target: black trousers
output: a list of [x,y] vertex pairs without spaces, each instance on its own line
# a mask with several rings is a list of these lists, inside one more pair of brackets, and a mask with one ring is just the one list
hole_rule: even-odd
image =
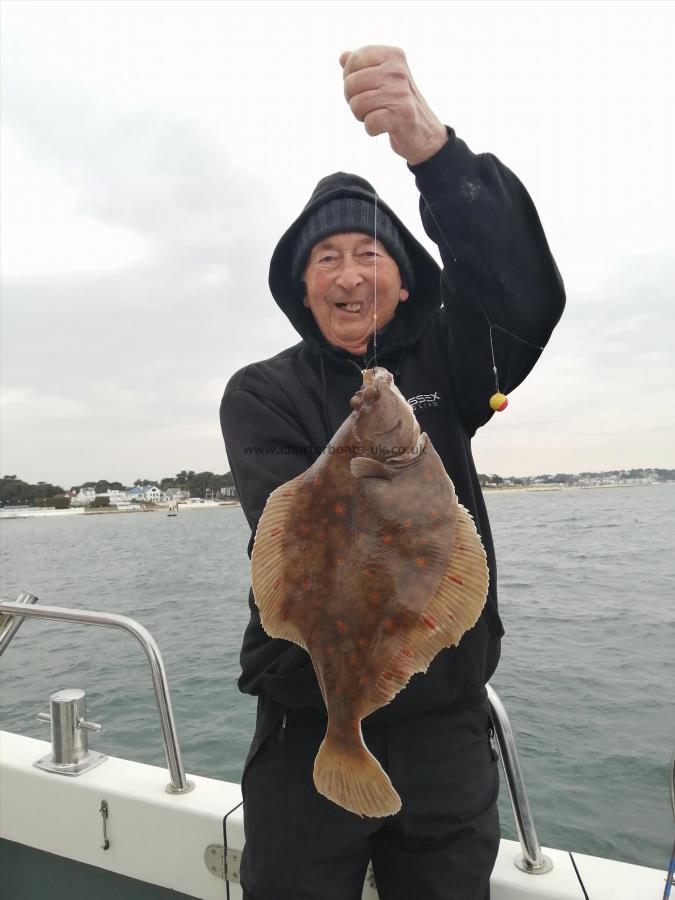
[[313,763],[326,727],[289,713],[283,741],[274,732],[250,762],[243,780],[245,844],[240,871],[245,900],[360,900],[368,862],[372,859],[380,900],[489,900],[489,879],[496,858],[500,837],[497,801],[499,786],[498,767],[489,742],[489,707],[486,700],[454,713],[449,711],[427,715],[396,725],[363,725],[364,741],[389,775],[402,800],[402,811],[385,819],[361,818],[339,807],[316,792],[312,778]]

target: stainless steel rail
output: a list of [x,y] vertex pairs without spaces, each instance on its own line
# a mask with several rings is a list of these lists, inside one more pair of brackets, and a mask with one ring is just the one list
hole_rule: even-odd
[[499,697],[493,688],[488,684],[487,689],[501,759],[522,852],[522,858],[518,857],[515,861],[516,867],[529,874],[545,874],[553,868],[553,862],[542,853],[536,830],[518,755],[514,736],[507,713]]
[[[0,656],[4,652],[20,627],[23,622],[23,617],[17,616],[2,616],[0,613]],[[36,603],[38,600],[37,596],[23,590],[17,598],[16,603],[23,605]]]
[[[69,622],[79,624],[105,626],[115,628],[131,634],[141,645],[146,654],[150,666],[155,694],[159,713],[167,763],[171,778],[171,784],[167,785],[166,792],[178,794],[188,793],[195,786],[186,779],[178,739],[170,698],[165,666],[159,648],[151,634],[142,626],[133,619],[122,615],[79,609],[72,609],[43,605],[30,606],[18,601],[0,601],[0,613],[11,617],[34,618]],[[2,650],[6,648],[16,629],[5,640]]]

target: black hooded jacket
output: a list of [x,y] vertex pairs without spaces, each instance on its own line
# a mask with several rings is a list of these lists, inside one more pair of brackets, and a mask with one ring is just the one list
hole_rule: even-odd
[[[377,362],[391,371],[400,390],[413,406],[422,430],[427,432],[454,484],[459,500],[473,515],[487,552],[491,584],[483,615],[456,647],[440,652],[425,674],[417,674],[391,703],[372,714],[371,720],[399,721],[456,704],[481,690],[497,666],[503,629],[498,613],[496,567],[488,519],[471,452],[471,437],[493,415],[488,402],[495,390],[492,345],[502,393],[507,394],[520,384],[534,364],[564,309],[564,289],[533,203],[520,181],[491,154],[476,155],[448,128],[448,142],[429,160],[411,168],[419,191],[423,227],[438,246],[444,266],[443,271],[384,202],[376,200],[397,225],[411,260],[415,281],[409,301],[398,306],[394,319],[378,334]],[[345,195],[373,200],[373,189],[362,179],[341,173],[322,179],[301,215],[281,238],[271,260],[270,285],[274,298],[304,340],[270,359],[249,365],[230,378],[221,404],[221,424],[229,461],[241,502],[253,535],[270,492],[312,465],[350,411],[349,400],[362,383],[359,371],[373,352],[361,359],[326,343],[303,299],[302,287],[291,278],[291,262],[297,234],[309,215],[328,199]],[[326,710],[308,654],[294,644],[265,636],[252,595],[248,596],[251,616],[242,644],[240,690],[258,696],[258,720],[251,756],[287,710]]]

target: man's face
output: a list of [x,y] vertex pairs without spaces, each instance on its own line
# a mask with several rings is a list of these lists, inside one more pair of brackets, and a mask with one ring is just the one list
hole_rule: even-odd
[[[358,231],[332,235],[315,244],[311,251],[304,275],[305,292],[304,305],[310,309],[321,332],[328,342],[357,355],[364,354],[376,325],[379,330],[393,318],[398,303],[408,299],[409,293],[402,285],[398,267],[381,242]],[[377,291],[377,324],[374,319],[376,287]]]

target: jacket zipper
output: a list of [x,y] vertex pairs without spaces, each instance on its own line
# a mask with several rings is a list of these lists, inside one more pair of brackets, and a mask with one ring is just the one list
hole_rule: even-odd
[[284,743],[286,736],[287,714],[288,713],[284,712],[280,728],[277,737],[277,741],[280,743]]

